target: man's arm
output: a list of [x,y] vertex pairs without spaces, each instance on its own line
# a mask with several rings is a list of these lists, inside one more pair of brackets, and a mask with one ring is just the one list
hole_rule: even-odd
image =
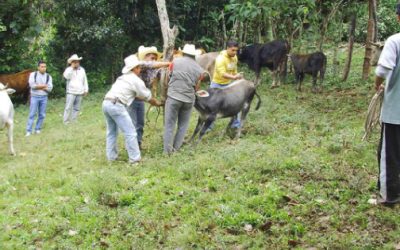
[[89,90],[87,76],[85,70],[84,73],[84,93],[85,97],[87,95]]
[[214,64],[216,64],[215,68],[217,72],[225,78],[227,79],[236,80],[241,78],[242,77],[238,74],[235,75],[227,73],[226,70],[226,66],[224,60],[222,59],[217,58],[216,63]]
[[47,92],[51,92],[53,88],[52,79],[52,78],[49,74],[49,80],[45,89],[43,89]]
[[28,80],[30,88],[34,90],[42,90],[48,87],[47,86],[46,84],[39,84],[35,82],[34,76],[35,72],[32,72],[29,77],[29,82]]
[[63,74],[64,78],[68,80],[70,80],[73,72],[73,68],[70,66],[66,68]]

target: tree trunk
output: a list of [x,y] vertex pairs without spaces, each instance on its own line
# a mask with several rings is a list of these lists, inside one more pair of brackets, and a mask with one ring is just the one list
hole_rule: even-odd
[[223,38],[224,40],[223,42],[225,45],[228,39],[227,34],[227,32],[225,18],[224,12],[222,9],[221,13],[222,25],[223,34]]
[[377,9],[377,0],[375,0],[373,4],[372,19],[373,17],[374,25],[374,29],[373,42],[377,42],[378,38],[378,26]]
[[367,36],[365,54],[363,66],[362,78],[363,80],[367,80],[369,76],[370,70],[370,64],[372,53],[372,46],[371,42],[373,42],[374,35],[375,31],[375,23],[373,17],[375,11],[376,14],[376,8],[375,10],[376,4],[376,0],[369,0],[369,16],[367,32]]
[[321,30],[320,31],[321,36],[319,41],[318,44],[319,51],[322,51],[323,46],[325,38],[326,33],[329,25],[329,23],[331,20],[335,15],[341,5],[343,1],[344,0],[341,0],[333,6],[331,11],[328,16],[324,19]]
[[351,67],[351,65],[353,50],[354,40],[355,36],[356,20],[356,13],[352,13],[350,26],[349,31],[348,53],[348,54],[344,70],[342,80],[345,81],[349,78],[348,77]]
[[[175,24],[171,30],[170,24],[166,6],[165,0],[156,0],[157,8],[160,21],[161,28],[163,39],[163,61],[170,61],[172,60],[175,43],[175,40],[178,34],[178,29]],[[165,100],[167,93],[167,73],[168,72],[164,71],[160,78],[161,96],[161,100]]]
[[175,40],[179,32],[179,31],[176,25],[173,26],[171,30],[170,25],[170,24],[166,6],[165,0],[156,0],[156,1],[161,28],[163,39],[163,50],[164,48],[163,55],[164,61],[170,61],[172,58],[175,42]]

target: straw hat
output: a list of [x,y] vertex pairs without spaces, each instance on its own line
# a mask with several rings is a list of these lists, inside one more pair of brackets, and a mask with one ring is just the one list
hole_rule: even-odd
[[78,55],[77,54],[73,54],[67,61],[69,65],[70,64],[74,61],[78,61],[82,60],[82,57],[78,57]]
[[200,54],[199,51],[196,51],[195,45],[191,44],[185,44],[183,49],[182,52],[182,53],[187,54],[192,56],[196,56]]
[[143,61],[148,54],[153,54],[157,55],[157,59],[159,59],[161,57],[162,53],[159,53],[156,47],[154,46],[150,47],[146,47],[142,45],[138,49],[138,56],[139,60]]
[[132,55],[129,56],[124,59],[124,61],[125,65],[123,69],[122,68],[122,73],[125,74],[131,71],[131,70],[141,64],[140,63],[140,62],[137,57],[138,56]]

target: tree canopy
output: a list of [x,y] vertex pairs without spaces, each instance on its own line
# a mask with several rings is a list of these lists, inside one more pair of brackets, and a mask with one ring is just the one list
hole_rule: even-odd
[[[60,73],[66,64],[66,58],[74,52],[84,57],[84,64],[88,71],[96,80],[94,84],[100,86],[109,83],[119,72],[124,57],[135,52],[140,45],[154,45],[161,49],[162,39],[155,1],[139,0],[84,0],[80,1],[54,0],[4,0],[0,4],[0,73],[15,72],[27,68],[33,68],[38,59],[48,60],[49,70],[54,72],[57,82],[62,83]],[[368,1],[350,1],[346,0],[332,1],[310,0],[231,0],[227,1],[213,0],[201,0],[197,1],[185,0],[169,0],[167,4],[170,21],[180,29],[176,44],[178,48],[186,42],[190,42],[202,47],[208,51],[220,50],[227,39],[236,39],[242,44],[264,42],[277,38],[283,38],[289,40],[295,51],[306,52],[323,48],[325,44],[343,42],[347,41],[351,14],[355,14],[357,19],[355,34],[355,42],[364,43],[366,39],[368,15]],[[399,27],[395,19],[394,8],[397,0],[380,0],[377,8],[378,20],[377,40],[385,40],[388,36],[397,32]]]

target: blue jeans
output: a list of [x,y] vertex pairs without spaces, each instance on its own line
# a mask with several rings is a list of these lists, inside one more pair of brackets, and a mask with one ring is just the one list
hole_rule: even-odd
[[141,156],[139,147],[137,139],[137,135],[136,130],[129,115],[125,106],[119,103],[114,103],[108,100],[103,100],[103,112],[105,116],[107,125],[106,146],[106,153],[108,161],[113,161],[117,159],[118,155],[117,143],[118,133],[118,128],[123,132],[125,139],[125,146],[128,152],[129,162],[133,163],[141,160]]
[[[231,125],[231,128],[236,128],[236,129],[241,127],[241,122],[239,117],[240,113],[237,113],[239,114],[235,116],[235,119]],[[231,84],[222,85],[211,81],[210,88],[214,88],[223,89],[229,86]],[[209,127],[210,131],[214,126],[214,121]]]
[[33,124],[37,113],[38,113],[38,118],[36,124],[35,131],[41,130],[43,122],[45,118],[46,114],[46,110],[48,98],[47,96],[31,96],[30,103],[30,108],[28,120],[26,130],[26,132],[32,133]]
[[128,108],[128,112],[135,127],[136,128],[138,143],[140,146],[142,143],[142,139],[144,131],[145,115],[145,105],[144,101],[138,100],[134,100],[130,106]]

